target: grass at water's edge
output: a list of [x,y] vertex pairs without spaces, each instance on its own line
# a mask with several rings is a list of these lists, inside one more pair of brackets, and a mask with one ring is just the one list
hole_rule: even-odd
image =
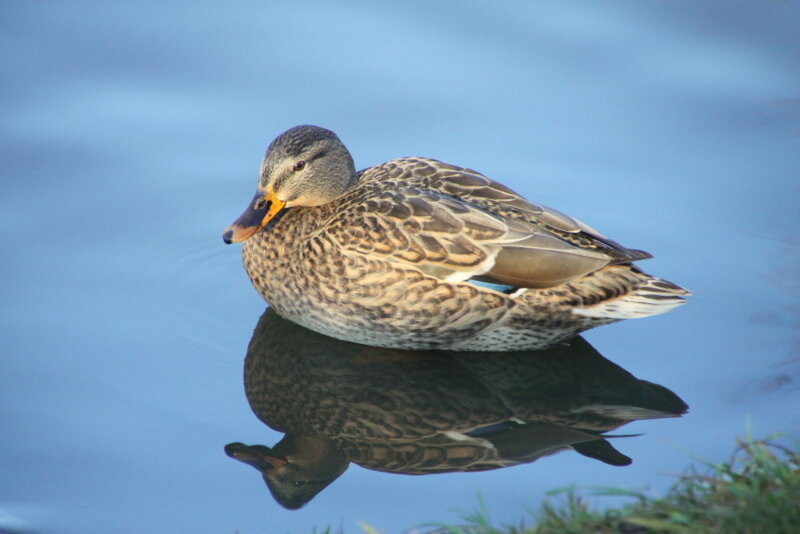
[[[529,525],[523,522],[518,526],[495,527],[491,524],[490,515],[481,501],[476,512],[464,517],[465,525],[433,524],[410,530],[408,534],[612,534],[688,533],[763,534],[800,534],[800,442],[792,449],[783,447],[771,440],[755,440],[748,438],[737,440],[737,446],[730,460],[720,464],[704,463],[701,468],[691,467],[680,477],[662,498],[652,498],[637,492],[612,488],[590,491],[590,495],[630,496],[632,502],[621,507],[598,510],[592,509],[578,490],[572,488],[551,493],[563,495],[559,502],[546,501],[538,512],[534,512]],[[361,523],[361,529],[367,534],[378,534],[383,531]]]

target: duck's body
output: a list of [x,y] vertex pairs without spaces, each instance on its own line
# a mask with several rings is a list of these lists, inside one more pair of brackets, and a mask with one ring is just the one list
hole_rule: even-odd
[[684,302],[685,289],[640,272],[631,262],[650,257],[647,253],[622,247],[577,220],[529,201],[502,185],[474,171],[425,158],[402,158],[355,172],[332,187],[327,177],[347,167],[341,160],[351,157],[334,133],[317,127],[304,126],[291,129],[273,142],[264,159],[260,191],[250,208],[225,235],[228,242],[246,239],[243,250],[245,268],[256,289],[279,314],[305,327],[340,339],[377,346],[408,349],[515,350],[541,348],[598,325],[665,312]]

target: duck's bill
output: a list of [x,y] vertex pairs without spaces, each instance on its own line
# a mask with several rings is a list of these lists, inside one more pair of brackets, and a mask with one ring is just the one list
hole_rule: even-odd
[[223,233],[223,239],[226,244],[230,244],[243,241],[253,236],[267,224],[284,207],[285,201],[278,200],[272,193],[257,192],[246,209],[235,222],[230,225]]
[[268,471],[275,468],[283,466],[287,463],[286,459],[282,458],[277,455],[268,447],[261,445],[254,445],[250,446],[238,442],[225,445],[225,452],[230,457],[252,466],[260,471]]

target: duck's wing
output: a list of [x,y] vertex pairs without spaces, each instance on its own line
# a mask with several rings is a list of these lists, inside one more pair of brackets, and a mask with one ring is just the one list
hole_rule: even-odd
[[423,158],[404,158],[396,161],[410,181],[423,181],[429,187],[484,208],[493,213],[509,218],[523,220],[541,227],[580,247],[607,249],[608,254],[616,259],[619,264],[653,257],[648,252],[626,248],[581,221],[552,208],[536,203],[531,202],[511,189],[471,169],[455,166],[431,159]]
[[361,186],[326,227],[326,234],[335,240],[345,253],[364,254],[415,266],[426,273],[444,280],[453,281],[481,278],[518,287],[550,287],[580,277],[610,264],[627,263],[650,256],[646,253],[625,248],[578,221],[557,211],[530,202],[508,188],[474,171],[426,159],[408,158],[391,162],[363,171]]

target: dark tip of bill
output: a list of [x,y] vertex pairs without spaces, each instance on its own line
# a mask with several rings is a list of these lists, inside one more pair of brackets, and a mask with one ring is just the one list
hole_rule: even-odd
[[233,240],[233,230],[228,230],[224,232],[222,237],[224,242],[227,244],[232,244]]
[[227,455],[233,458],[236,453],[240,451],[240,449],[244,447],[244,444],[239,442],[233,442],[225,445],[224,450]]

